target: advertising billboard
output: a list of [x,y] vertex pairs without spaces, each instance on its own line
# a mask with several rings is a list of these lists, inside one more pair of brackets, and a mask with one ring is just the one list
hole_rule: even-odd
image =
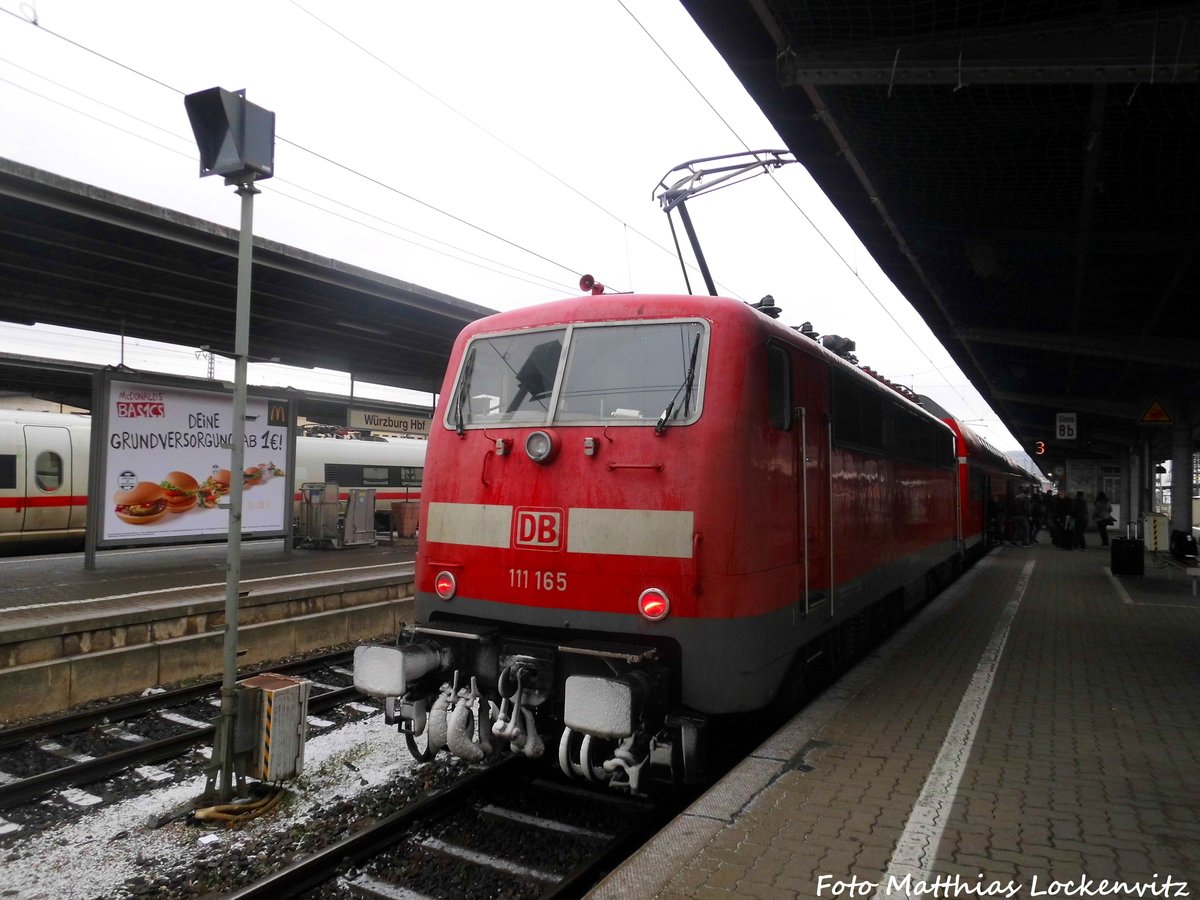
[[[99,507],[98,532],[101,545],[167,542],[224,538],[228,534],[231,481],[232,394],[207,381],[193,387],[185,383],[154,382],[109,375],[99,391],[99,428],[93,438],[100,462],[93,475],[99,482],[89,491]],[[264,536],[284,534],[291,527],[292,499],[290,471],[293,440],[291,407],[287,400],[252,395],[247,399],[243,472],[242,534]]]

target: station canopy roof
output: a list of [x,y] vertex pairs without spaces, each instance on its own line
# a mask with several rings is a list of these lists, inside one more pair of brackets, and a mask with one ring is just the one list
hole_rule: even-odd
[[[1044,470],[1063,459],[1114,458],[1150,439],[1155,459],[1169,458],[1171,422],[1200,420],[1200,4],[1125,0],[1007,0],[991,3],[944,0],[682,0],[684,6],[887,274],[1027,451],[1045,441]],[[1079,432],[1073,440],[1058,440],[1057,414],[1076,413]]]
[[[5,160],[0,160],[0,319],[23,324],[41,323],[195,347],[232,357],[235,326],[238,241],[237,231]],[[359,381],[432,392],[438,391],[454,339],[463,326],[494,311],[463,300],[257,237],[254,242],[249,360],[345,371]],[[49,399],[86,407],[90,399],[90,367],[31,362],[10,356],[0,359],[0,391],[17,392],[36,384]],[[315,407],[327,415],[333,408],[328,396]]]

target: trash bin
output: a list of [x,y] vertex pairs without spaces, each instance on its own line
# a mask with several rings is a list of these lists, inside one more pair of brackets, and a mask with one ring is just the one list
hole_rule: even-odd
[[419,521],[419,502],[407,501],[391,502],[392,525],[398,536],[402,538],[411,538],[415,535]]

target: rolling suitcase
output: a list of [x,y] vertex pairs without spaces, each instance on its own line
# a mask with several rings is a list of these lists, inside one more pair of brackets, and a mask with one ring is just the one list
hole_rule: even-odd
[[1144,543],[1141,539],[1127,538],[1113,538],[1111,542],[1111,571],[1113,575],[1123,577],[1142,577],[1144,573]]

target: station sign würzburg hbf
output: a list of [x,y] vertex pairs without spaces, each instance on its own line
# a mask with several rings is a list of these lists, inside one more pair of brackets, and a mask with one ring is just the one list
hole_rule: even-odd
[[350,409],[347,427],[351,429],[403,434],[412,437],[428,438],[430,425],[430,417],[356,409]]

